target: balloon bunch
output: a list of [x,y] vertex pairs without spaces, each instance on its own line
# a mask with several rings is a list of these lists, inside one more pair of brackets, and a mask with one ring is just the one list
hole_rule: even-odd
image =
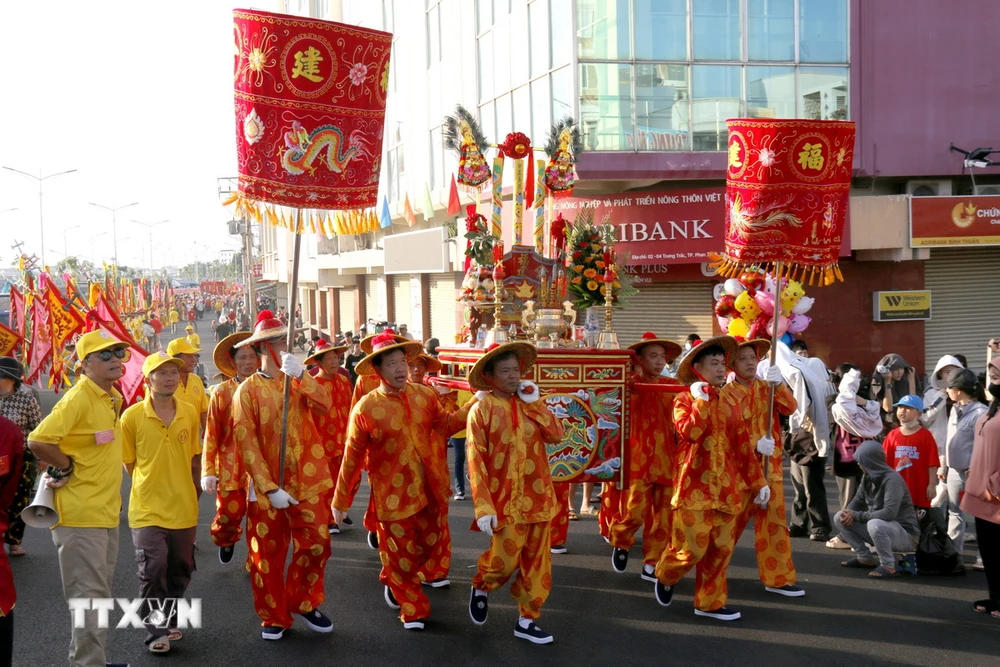
[[772,319],[776,314],[778,318],[778,335],[787,343],[791,343],[791,335],[805,331],[812,319],[805,314],[813,307],[814,299],[806,296],[802,283],[782,277],[776,285],[773,277],[761,270],[744,271],[739,277],[730,278],[715,287],[714,294],[716,301],[714,310],[720,329],[732,336],[737,336],[747,340],[762,338],[771,339]]

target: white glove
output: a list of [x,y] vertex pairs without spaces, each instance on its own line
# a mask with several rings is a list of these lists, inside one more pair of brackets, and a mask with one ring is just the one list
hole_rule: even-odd
[[347,515],[347,512],[343,512],[333,508],[333,522],[338,525],[342,523],[344,519]]
[[297,379],[301,377],[304,371],[304,366],[293,354],[286,352],[282,352],[281,355],[282,360],[280,369],[284,374]]
[[475,397],[477,401],[480,401],[484,399],[489,393],[488,391],[484,390],[480,390],[475,393],[474,397]]
[[530,381],[525,380],[519,384],[518,395],[525,403],[532,403],[538,400],[540,396],[537,385]]
[[218,476],[203,476],[201,479],[201,487],[204,492],[209,493],[215,493],[218,487]]
[[775,384],[783,382],[783,377],[780,370],[777,365],[770,365],[765,374],[765,379],[767,382]]
[[756,447],[756,451],[761,454],[769,457],[774,453],[775,447],[775,443],[774,439],[763,435],[757,442]]
[[693,397],[700,400],[709,400],[709,396],[707,392],[709,385],[707,382],[696,382],[691,385],[690,392]]
[[436,392],[440,395],[446,395],[452,392],[449,387],[442,385],[434,385]]
[[766,507],[770,499],[771,495],[771,491],[769,486],[763,486],[758,492],[757,496],[753,502],[761,507]]
[[494,528],[496,527],[496,515],[485,515],[475,521],[477,524],[481,531],[489,536],[493,535]]
[[272,506],[276,509],[285,509],[292,505],[298,505],[299,501],[291,496],[284,490],[279,488],[279,489],[268,493],[268,498]]

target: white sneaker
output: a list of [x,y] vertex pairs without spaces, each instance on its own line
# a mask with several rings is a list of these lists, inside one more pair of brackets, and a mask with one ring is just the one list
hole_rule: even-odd
[[839,536],[836,536],[826,542],[825,545],[827,548],[836,549],[846,549],[851,548],[849,544],[842,540]]

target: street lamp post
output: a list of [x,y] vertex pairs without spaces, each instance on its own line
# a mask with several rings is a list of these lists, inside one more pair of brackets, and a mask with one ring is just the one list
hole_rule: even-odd
[[43,190],[42,185],[45,180],[58,176],[76,172],[77,170],[73,169],[48,175],[43,177],[41,168],[38,176],[7,166],[2,168],[36,180],[38,184],[39,208],[39,214],[41,245],[41,253],[40,257],[42,266],[45,267],[45,248],[44,231],[43,208]]
[[113,232],[112,230],[113,240],[113,260],[116,267],[118,262],[117,251],[117,240],[118,242],[116,231],[116,211],[136,205],[139,203],[135,202],[129,204],[116,207],[110,207],[92,202],[89,203],[92,205],[110,211],[112,214]]
[[145,226],[147,228],[149,235],[149,264],[150,278],[153,279],[153,274],[152,231],[153,227],[169,222],[169,220],[165,220],[154,223],[148,223],[132,219],[132,222]]

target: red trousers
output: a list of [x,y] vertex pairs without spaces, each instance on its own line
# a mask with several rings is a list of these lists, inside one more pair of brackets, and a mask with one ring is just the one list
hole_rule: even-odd
[[749,496],[745,499],[745,509],[737,518],[733,541],[737,543],[750,520],[754,521],[755,550],[760,579],[765,586],[781,588],[786,585],[795,585],[797,580],[796,570],[792,558],[790,537],[786,521],[785,506],[782,480],[778,479],[770,483],[772,495],[767,507],[762,509],[752,502]]
[[215,545],[221,547],[232,546],[239,542],[242,534],[242,522],[247,513],[247,488],[227,491],[220,488],[217,492],[217,511],[210,528],[210,534]]
[[728,595],[727,571],[735,546],[734,532],[737,516],[714,510],[700,511],[677,509],[674,517],[671,547],[664,551],[655,567],[655,575],[663,585],[673,586],[693,567],[696,571],[696,587],[693,605],[699,610],[713,611],[725,606]]
[[[250,575],[255,609],[265,626],[291,627],[294,613],[308,613],[324,602],[324,577],[326,564],[330,554],[330,542],[328,527],[330,519],[328,498],[312,503],[305,500],[284,510],[269,509],[264,511],[257,502],[249,503],[247,535],[249,546]],[[290,542],[292,546],[291,562],[284,571]]]
[[550,521],[551,530],[550,537],[551,545],[565,545],[568,538],[569,512],[569,500],[570,484],[566,483],[553,484],[557,500],[557,513]]
[[633,480],[628,490],[625,507],[610,530],[610,542],[614,547],[629,550],[635,543],[635,535],[639,528],[643,528],[643,563],[655,566],[661,555],[669,546],[671,535],[671,520],[673,513],[670,505],[672,493],[672,487],[641,480]]
[[[430,611],[430,603],[423,591],[421,581],[442,578],[441,571],[446,577],[450,565],[451,547],[450,534],[443,540],[440,532],[442,511],[432,502],[412,516],[399,520],[378,522],[379,553],[382,567],[379,577],[381,582],[389,587],[400,606],[400,618],[404,622],[428,618]],[[447,526],[446,514],[443,525]]]
[[625,502],[627,495],[618,489],[615,482],[606,482],[602,484],[601,503],[599,514],[599,529],[602,536],[610,540],[611,530],[611,526],[620,520],[621,515],[625,509]]

